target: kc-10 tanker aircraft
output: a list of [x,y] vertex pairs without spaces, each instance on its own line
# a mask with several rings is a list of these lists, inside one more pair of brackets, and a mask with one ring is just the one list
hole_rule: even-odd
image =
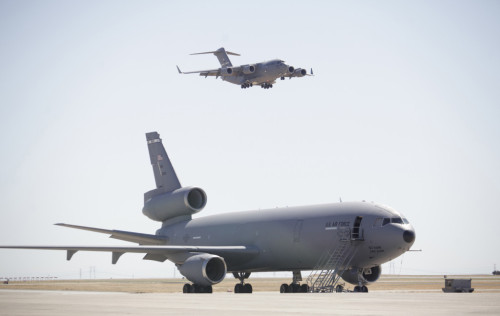
[[[150,158],[156,183],[156,188],[144,194],[143,214],[162,225],[154,235],[117,230],[111,230],[59,223],[55,225],[108,234],[113,238],[139,244],[127,246],[0,246],[0,248],[67,250],[67,261],[78,251],[98,251],[111,252],[113,265],[125,253],[145,253],[144,259],[162,262],[169,259],[191,283],[185,283],[183,293],[212,293],[212,286],[222,281],[228,272],[241,281],[235,285],[235,293],[252,293],[252,285],[244,282],[252,272],[277,271],[293,271],[292,284],[282,284],[279,292],[314,292],[323,291],[340,279],[355,285],[354,292],[368,292],[366,285],[376,281],[381,273],[381,265],[399,256],[409,250],[415,239],[414,227],[400,213],[389,207],[369,202],[343,202],[330,204],[226,213],[192,219],[192,215],[201,211],[207,203],[207,196],[200,187],[182,187],[157,132],[146,133]],[[302,270],[315,270],[304,284],[300,285]],[[338,284],[335,291],[342,290],[342,285]]]
[[177,65],[177,69],[180,74],[188,74],[197,73],[205,78],[209,76],[221,77],[222,80],[235,84],[240,85],[242,89],[248,88],[254,85],[259,85],[265,89],[272,88],[278,77],[283,81],[286,77],[290,78],[295,77],[313,76],[312,67],[309,75],[305,69],[299,68],[296,69],[292,66],[286,65],[283,60],[278,59],[262,62],[234,67],[229,59],[228,55],[240,56],[239,54],[227,51],[222,47],[215,51],[191,54],[191,55],[208,54],[214,54],[218,59],[222,68],[207,70],[184,72],[183,73]]

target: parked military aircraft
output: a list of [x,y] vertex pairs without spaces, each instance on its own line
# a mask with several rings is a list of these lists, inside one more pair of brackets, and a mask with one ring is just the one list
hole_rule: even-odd
[[[366,285],[377,280],[381,274],[381,264],[391,260],[409,250],[415,239],[415,231],[405,217],[390,207],[368,202],[345,202],[330,204],[228,213],[192,219],[192,215],[201,211],[207,203],[207,194],[199,187],[182,187],[157,132],[146,133],[150,159],[156,184],[156,188],[144,194],[143,214],[162,224],[155,234],[147,234],[117,230],[112,230],[65,224],[56,225],[108,234],[113,238],[139,244],[127,246],[0,246],[2,248],[65,250],[69,261],[77,251],[98,251],[111,252],[113,265],[125,253],[145,253],[144,259],[162,262],[169,260],[175,263],[180,272],[191,282],[184,285],[183,292],[187,293],[212,292],[212,285],[221,282],[229,271],[240,281],[235,286],[235,293],[252,293],[252,286],[245,282],[252,272],[265,271],[293,271],[293,282],[280,286],[280,292],[303,292],[321,289],[330,286],[341,277],[346,281],[355,285],[354,292],[368,292]],[[320,270],[320,272],[311,274],[307,284],[299,284],[302,279],[301,270]],[[339,283],[336,290],[343,290]],[[328,270],[331,274],[325,274],[323,270]]]
[[241,56],[238,54],[226,51],[224,48],[219,48],[218,50],[210,52],[195,53],[190,55],[209,54],[214,54],[218,59],[221,65],[221,68],[209,70],[182,72],[177,65],[177,69],[180,74],[186,74],[199,73],[200,76],[210,76],[221,77],[222,80],[235,84],[240,85],[242,89],[258,85],[265,89],[272,88],[278,77],[283,80],[287,77],[291,79],[293,77],[302,77],[309,75],[313,75],[312,68],[310,74],[304,69],[300,68],[295,69],[293,66],[286,65],[283,60],[278,59],[252,64],[238,66],[234,68],[228,56],[229,55]]

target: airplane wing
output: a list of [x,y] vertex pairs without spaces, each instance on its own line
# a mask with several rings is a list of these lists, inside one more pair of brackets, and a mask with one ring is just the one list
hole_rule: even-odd
[[177,65],[177,69],[180,74],[188,74],[199,73],[200,76],[206,76],[204,77],[211,76],[221,76],[221,70],[219,67],[218,69],[206,70],[195,71],[185,72],[181,71],[179,67]]
[[167,241],[167,238],[160,236],[140,233],[132,232],[117,230],[111,230],[91,227],[74,225],[61,223],[58,223],[54,225],[72,228],[90,231],[102,233],[106,234],[110,234],[110,238],[132,242],[138,243],[140,245],[165,245]]
[[223,257],[235,255],[255,255],[259,253],[258,249],[254,247],[244,246],[0,246],[0,248],[9,249],[27,249],[50,250],[67,250],[67,260],[71,260],[72,256],[79,251],[89,251],[112,252],[112,263],[115,264],[124,253],[146,253],[145,260],[153,260],[163,262],[172,256],[181,254],[198,253],[207,253],[217,255]]

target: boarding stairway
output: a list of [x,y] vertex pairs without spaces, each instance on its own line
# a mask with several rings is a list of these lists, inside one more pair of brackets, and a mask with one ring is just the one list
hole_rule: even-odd
[[336,248],[327,249],[323,254],[307,279],[307,283],[309,287],[309,292],[313,293],[324,292],[342,291],[343,286],[336,288],[343,273],[350,267],[350,263],[358,249],[357,245],[363,240],[358,228],[358,231],[353,231],[347,230],[345,234],[340,238],[340,242]]

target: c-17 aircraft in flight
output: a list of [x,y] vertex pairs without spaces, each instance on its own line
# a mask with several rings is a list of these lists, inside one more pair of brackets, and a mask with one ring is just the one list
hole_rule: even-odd
[[[338,282],[340,278],[355,285],[354,292],[368,292],[366,285],[376,281],[381,274],[381,265],[399,256],[409,250],[415,239],[415,230],[405,217],[390,207],[368,202],[343,202],[330,204],[226,213],[193,219],[192,215],[201,211],[207,203],[207,194],[199,187],[182,187],[157,132],[146,133],[150,159],[157,188],[145,193],[143,212],[150,219],[161,222],[161,227],[153,234],[148,234],[65,224],[56,225],[108,234],[112,238],[139,244],[128,246],[0,246],[0,248],[66,250],[69,261],[77,251],[96,251],[111,252],[113,265],[125,253],[145,253],[144,259],[162,262],[169,259],[191,283],[185,283],[183,293],[212,293],[212,285],[221,282],[230,271],[240,282],[235,285],[235,293],[252,293],[252,285],[244,282],[252,272],[281,271],[293,271],[292,283],[281,285],[280,292],[309,292],[342,291],[343,287]],[[300,284],[302,270],[313,270],[306,283]]]
[[295,77],[313,76],[312,68],[309,75],[305,69],[299,68],[296,69],[292,66],[286,65],[283,60],[276,59],[268,61],[234,67],[229,59],[228,55],[240,56],[239,54],[227,51],[223,48],[219,48],[218,50],[209,52],[195,53],[190,55],[209,54],[214,54],[218,59],[222,68],[207,70],[184,72],[183,73],[177,65],[177,69],[180,74],[186,74],[199,73],[200,76],[205,76],[205,78],[209,76],[221,77],[222,80],[235,84],[240,85],[243,89],[258,85],[265,89],[272,88],[278,77],[283,81],[286,77],[290,78]]

